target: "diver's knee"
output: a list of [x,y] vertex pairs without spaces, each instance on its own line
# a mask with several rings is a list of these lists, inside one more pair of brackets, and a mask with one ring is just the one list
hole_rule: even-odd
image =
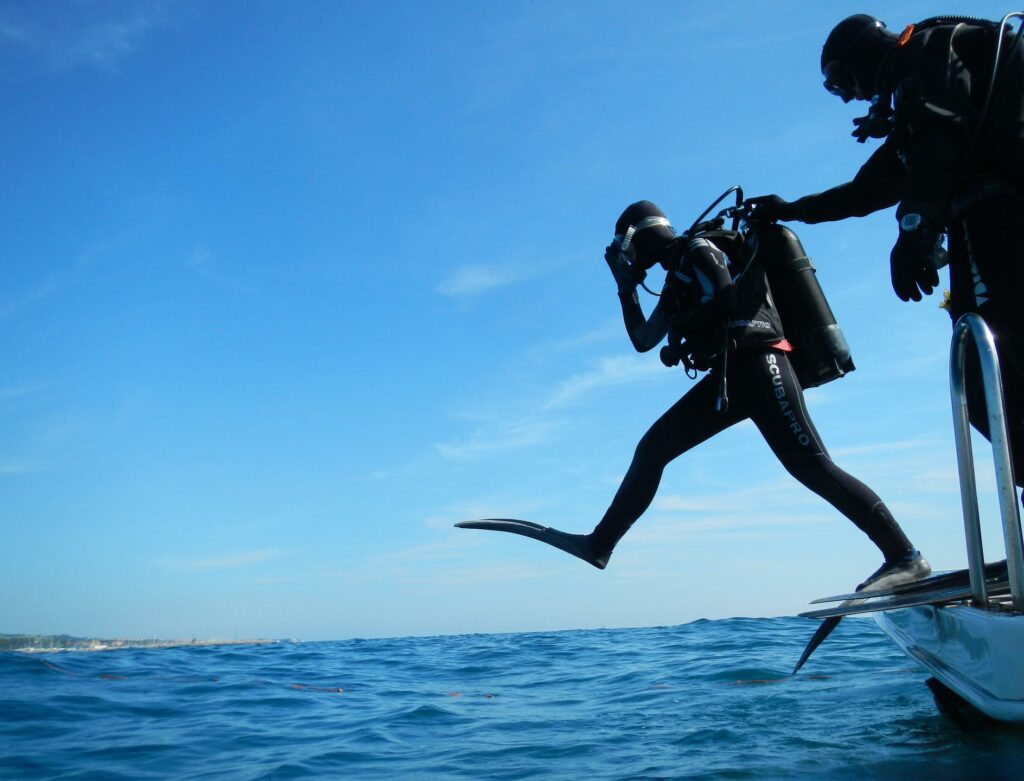
[[657,424],[646,432],[637,444],[634,455],[634,463],[639,463],[652,465],[657,464],[664,466],[668,461],[663,434]]
[[801,483],[807,486],[812,486],[826,479],[831,478],[838,469],[831,460],[822,454],[795,454],[781,460],[783,465],[789,474]]

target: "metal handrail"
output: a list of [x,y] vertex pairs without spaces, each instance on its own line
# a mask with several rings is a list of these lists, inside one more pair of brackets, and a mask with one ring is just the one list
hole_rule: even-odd
[[969,313],[962,316],[954,327],[950,357],[950,383],[955,437],[969,570],[970,583],[975,603],[986,608],[989,604],[984,577],[984,561],[974,464],[965,387],[966,346],[968,337],[974,341],[981,369],[1003,529],[1009,582],[1013,606],[1024,610],[1024,551],[1007,427],[998,357],[992,333],[979,315]]

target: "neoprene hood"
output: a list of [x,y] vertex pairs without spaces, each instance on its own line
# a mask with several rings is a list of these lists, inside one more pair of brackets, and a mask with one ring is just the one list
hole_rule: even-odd
[[650,201],[642,200],[628,206],[616,222],[614,234],[621,239],[623,250],[630,254],[641,267],[648,269],[661,260],[665,249],[675,238],[676,234],[662,211]]
[[[858,14],[846,18],[834,27],[825,41],[821,56],[821,70],[826,79],[826,88],[847,102],[855,97],[868,99],[878,93],[880,69],[883,61],[897,41],[897,36],[887,30],[884,22],[865,14]],[[855,94],[855,86],[859,87],[860,95]]]

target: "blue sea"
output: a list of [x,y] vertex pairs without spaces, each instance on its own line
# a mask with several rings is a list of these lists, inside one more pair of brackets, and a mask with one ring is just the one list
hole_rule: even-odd
[[80,652],[0,653],[0,777],[33,779],[715,779],[1016,779],[1024,778],[1024,730],[977,722],[957,723],[938,711],[922,672],[895,649],[870,620],[846,619],[797,676],[788,675],[816,624],[798,618],[752,619],[736,618],[669,627]]

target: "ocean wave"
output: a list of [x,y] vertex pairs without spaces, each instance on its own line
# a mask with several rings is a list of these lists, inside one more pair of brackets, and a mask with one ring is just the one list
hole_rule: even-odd
[[954,778],[957,769],[990,778],[1019,777],[1024,758],[1020,732],[997,730],[968,736],[938,713],[920,673],[866,621],[845,621],[798,676],[788,675],[816,624],[804,620],[739,618],[671,627],[376,640],[256,646],[124,650],[102,654],[0,654],[0,767],[4,778],[389,778],[559,779],[694,778]]

